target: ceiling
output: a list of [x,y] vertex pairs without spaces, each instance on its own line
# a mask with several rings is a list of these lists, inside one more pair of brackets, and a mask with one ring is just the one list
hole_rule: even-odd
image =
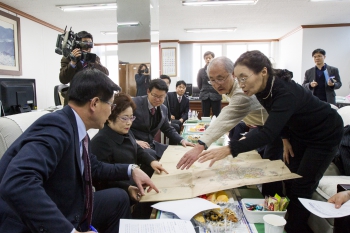
[[[144,6],[145,0],[116,0],[119,2],[130,3],[129,7],[122,9],[118,8],[118,12],[123,11],[122,15],[139,17],[143,21],[146,17],[146,22],[141,22],[143,27],[150,27],[145,14],[152,13],[151,27],[160,30],[159,39],[164,40],[196,41],[217,40],[246,40],[269,39],[278,39],[302,25],[350,23],[350,1],[320,2],[311,2],[307,0],[259,0],[256,5],[238,6],[182,6],[181,0],[159,0],[159,25],[153,18],[158,18],[156,5],[150,9]],[[116,35],[102,35],[99,31],[116,31],[117,11],[72,12],[68,13],[60,10],[54,5],[64,5],[115,2],[106,0],[2,0],[1,2],[60,28],[64,29],[67,24],[75,32],[86,30],[93,34],[95,43],[117,43]],[[238,27],[234,33],[185,33],[184,28],[217,28]],[[149,39],[149,32],[136,33],[137,28],[123,31],[122,39]],[[158,0],[150,0],[157,3]]]

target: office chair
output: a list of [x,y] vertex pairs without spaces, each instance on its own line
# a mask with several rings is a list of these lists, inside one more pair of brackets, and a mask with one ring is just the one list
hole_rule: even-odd
[[55,106],[62,105],[63,105],[64,101],[64,99],[61,94],[62,90],[63,89],[67,89],[69,86],[65,84],[59,84],[61,85],[56,85],[54,88],[54,96]]

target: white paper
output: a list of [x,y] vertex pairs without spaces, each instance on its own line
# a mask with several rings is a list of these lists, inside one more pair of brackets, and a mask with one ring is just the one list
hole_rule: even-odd
[[194,227],[190,221],[175,219],[155,219],[147,220],[125,219],[121,219],[120,222],[119,233],[195,233]]
[[192,217],[196,214],[202,211],[211,209],[220,208],[219,206],[207,200],[200,198],[190,198],[192,199],[188,199],[172,201],[159,202],[159,203],[152,205],[152,207],[162,211],[171,212],[177,215],[180,219],[187,220],[191,220]]
[[311,199],[298,198],[300,202],[304,205],[305,208],[315,215],[318,216],[322,218],[335,218],[342,217],[350,215],[350,203],[349,201],[345,203],[338,209],[336,209],[334,204],[332,203],[325,202],[321,201],[309,200]]

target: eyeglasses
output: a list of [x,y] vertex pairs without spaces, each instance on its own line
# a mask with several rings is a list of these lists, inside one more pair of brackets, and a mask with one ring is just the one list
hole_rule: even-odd
[[136,116],[129,117],[125,116],[118,116],[118,117],[121,121],[125,122],[125,123],[129,121],[133,122],[136,118]]
[[241,75],[238,77],[236,77],[239,83],[245,83],[247,79],[253,75],[255,73],[250,74],[252,75],[247,76]]
[[160,99],[164,99],[165,98],[165,94],[164,96],[159,96],[152,93],[149,93],[155,98]]
[[229,73],[225,78],[221,78],[220,80],[220,78],[215,80],[211,80],[207,82],[212,85],[215,83],[218,84],[221,84],[225,82],[226,80],[230,75]]
[[105,100],[100,99],[102,103],[103,102],[109,104],[111,108],[111,112],[112,111],[115,109],[116,105],[117,104],[114,104],[108,101],[103,101]]

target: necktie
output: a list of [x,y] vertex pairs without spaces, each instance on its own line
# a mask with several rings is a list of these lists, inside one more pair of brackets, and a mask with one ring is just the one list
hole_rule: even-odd
[[154,106],[152,109],[151,107],[151,115],[153,116],[154,115],[156,110]]
[[181,100],[181,97],[178,97],[178,101],[180,104]]
[[83,174],[85,182],[85,196],[86,194],[85,201],[85,207],[86,209],[85,214],[83,220],[87,220],[88,224],[91,225],[93,206],[93,196],[92,187],[91,168],[90,159],[88,153],[88,133],[83,140],[83,150],[82,157],[84,164],[84,170]]

